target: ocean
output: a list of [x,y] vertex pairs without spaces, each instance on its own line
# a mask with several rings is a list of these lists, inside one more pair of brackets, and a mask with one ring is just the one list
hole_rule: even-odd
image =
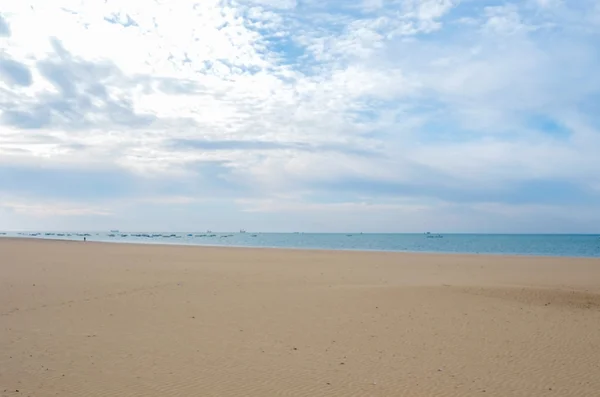
[[492,254],[579,257],[600,257],[600,235],[516,234],[395,234],[349,233],[345,234],[313,233],[246,233],[181,232],[177,233],[165,232],[45,232],[12,232],[0,233],[0,237],[17,237],[74,240],[82,241],[84,237],[89,241],[123,243],[170,244],[183,245],[310,249],[383,251],[402,252]]

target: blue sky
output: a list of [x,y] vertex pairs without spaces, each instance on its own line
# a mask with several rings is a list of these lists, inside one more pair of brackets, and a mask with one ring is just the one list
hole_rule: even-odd
[[7,1],[0,12],[0,229],[161,230],[351,231],[412,232],[596,232],[600,231],[600,5],[596,0],[402,0],[322,1],[311,0],[95,1]]

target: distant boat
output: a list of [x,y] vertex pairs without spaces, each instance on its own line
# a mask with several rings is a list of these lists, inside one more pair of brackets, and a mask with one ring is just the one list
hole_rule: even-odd
[[241,233],[245,233],[247,232],[243,229],[242,229],[238,232]]
[[119,233],[119,230],[115,230],[117,229],[113,230],[110,230],[111,233]]

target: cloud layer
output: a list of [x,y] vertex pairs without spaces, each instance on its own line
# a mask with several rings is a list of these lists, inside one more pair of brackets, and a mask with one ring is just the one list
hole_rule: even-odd
[[455,0],[368,0],[351,2],[302,0],[110,1],[9,2],[0,15],[0,221],[12,230],[25,228],[233,230],[243,227],[254,230],[377,231],[594,232],[600,220],[600,97],[600,8],[594,0],[459,1]]

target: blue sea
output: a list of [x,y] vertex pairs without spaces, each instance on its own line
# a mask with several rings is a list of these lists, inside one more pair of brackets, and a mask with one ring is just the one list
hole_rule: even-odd
[[369,234],[353,233],[341,234],[297,233],[255,233],[249,232],[239,233],[187,232],[112,232],[12,232],[0,233],[0,237],[17,237],[76,240],[81,241],[85,237],[88,241],[126,243],[168,244],[185,245],[278,248],[379,251],[446,253],[495,254],[579,257],[600,257],[600,235],[569,235],[547,234],[538,235],[516,234]]

